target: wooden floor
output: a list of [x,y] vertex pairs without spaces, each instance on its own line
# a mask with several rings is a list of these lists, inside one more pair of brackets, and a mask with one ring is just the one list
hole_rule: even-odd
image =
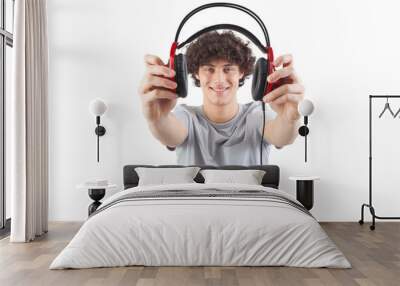
[[376,230],[370,231],[367,224],[361,226],[357,223],[321,223],[324,229],[343,252],[354,268],[348,270],[338,269],[315,269],[280,267],[127,267],[78,270],[48,270],[49,265],[58,253],[63,249],[79,228],[82,223],[51,223],[49,233],[43,237],[31,243],[10,243],[8,238],[0,241],[0,286],[35,285],[66,285],[70,286],[81,285],[138,285],[142,286],[159,285],[175,286],[184,285],[253,285],[257,286],[266,285],[382,285],[400,285],[400,222],[378,222]]

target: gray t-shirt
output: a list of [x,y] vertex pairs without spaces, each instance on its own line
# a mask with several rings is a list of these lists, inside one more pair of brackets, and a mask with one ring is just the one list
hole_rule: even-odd
[[[260,149],[263,114],[260,102],[251,102],[246,104],[239,104],[239,111],[236,116],[229,121],[224,123],[215,123],[206,118],[203,112],[202,106],[190,106],[183,104],[177,105],[172,113],[188,128],[188,135],[184,142],[176,147],[177,160],[177,164],[186,165],[213,165],[217,166],[228,165],[240,165],[247,166],[260,164]],[[263,143],[263,164],[268,164],[268,160],[271,146],[264,138]],[[274,111],[266,104],[266,121],[273,119],[276,115]]]

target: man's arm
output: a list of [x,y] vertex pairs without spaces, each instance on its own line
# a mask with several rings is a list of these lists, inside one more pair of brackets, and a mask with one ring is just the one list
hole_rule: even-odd
[[145,58],[146,70],[138,90],[141,100],[143,113],[152,134],[164,145],[174,147],[184,142],[188,134],[188,130],[184,124],[178,120],[176,116],[171,111],[176,106],[177,100],[177,96],[174,90],[178,85],[173,81],[173,77],[175,74],[174,70],[168,68],[159,57],[152,55],[146,55]]
[[158,139],[161,143],[169,147],[174,147],[183,143],[188,135],[188,131],[182,122],[178,120],[174,114],[170,113],[165,117],[160,118],[160,120],[153,122],[148,121],[149,128],[154,137]]
[[298,136],[298,129],[300,126],[299,120],[291,121],[287,120],[282,116],[277,115],[273,120],[267,122],[264,131],[264,139],[275,146],[279,148],[283,147],[283,146],[292,144]]
[[290,55],[284,55],[277,58],[274,63],[275,68],[281,67],[280,69],[276,69],[273,73],[269,75],[267,79],[270,84],[274,84],[276,87],[270,92],[264,96],[263,101],[271,107],[278,115],[272,120],[266,123],[264,131],[264,138],[270,143],[279,148],[294,143],[298,133],[300,115],[298,111],[298,103],[304,99],[304,88],[295,72],[293,65],[293,57]]

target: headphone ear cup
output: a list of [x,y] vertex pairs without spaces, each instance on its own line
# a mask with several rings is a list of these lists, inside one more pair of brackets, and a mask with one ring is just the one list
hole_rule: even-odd
[[263,58],[259,58],[256,63],[255,66],[252,83],[252,96],[255,101],[260,101],[263,97],[267,87],[267,81],[269,66],[269,62],[267,59]]
[[179,54],[175,56],[174,60],[175,80],[177,84],[176,92],[178,97],[186,98],[188,92],[187,75],[187,67],[186,56],[183,54]]

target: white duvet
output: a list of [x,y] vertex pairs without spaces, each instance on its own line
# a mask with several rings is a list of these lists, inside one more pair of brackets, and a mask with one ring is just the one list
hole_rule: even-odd
[[156,198],[122,201],[106,207],[110,203],[134,192],[181,190],[205,192],[209,189],[221,191],[258,190],[278,194],[296,202],[293,197],[279,190],[262,186],[230,184],[194,184],[161,185],[131,188],[116,194],[104,201],[98,212],[86,221],[72,240],[50,265],[50,269],[103,267],[135,265],[156,266],[245,266],[281,266],[351,268],[348,261],[312,216],[288,204],[256,198],[216,197],[192,197]]

